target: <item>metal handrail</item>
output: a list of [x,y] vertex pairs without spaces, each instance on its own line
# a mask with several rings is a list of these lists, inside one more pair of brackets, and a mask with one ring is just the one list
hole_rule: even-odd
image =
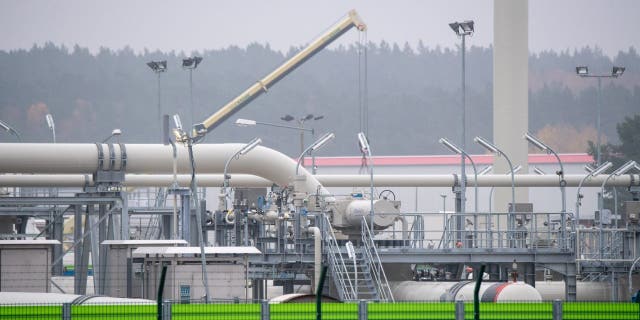
[[367,224],[365,217],[362,217],[362,237],[364,256],[366,256],[365,262],[369,264],[373,275],[375,284],[381,300],[395,302],[386,275],[382,266],[381,260],[374,242],[372,234]]
[[337,290],[342,300],[355,300],[357,299],[355,287],[351,280],[341,251],[336,240],[335,234],[328,218],[325,214],[322,214],[323,218],[323,223],[322,230],[324,235],[323,237],[325,241],[332,274],[338,282]]

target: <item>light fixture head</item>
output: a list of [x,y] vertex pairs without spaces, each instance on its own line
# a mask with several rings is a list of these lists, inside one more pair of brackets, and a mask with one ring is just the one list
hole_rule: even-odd
[[588,67],[586,66],[580,66],[576,67],[576,72],[578,76],[587,76],[589,74]]
[[368,140],[363,132],[359,132],[357,135],[359,142],[359,146],[362,153],[368,153],[369,151],[369,144]]
[[164,72],[167,70],[167,64],[166,60],[161,60],[163,61],[152,61],[147,63],[147,64],[153,71],[157,73]]
[[634,160],[630,160],[612,173],[615,174],[613,175],[619,176],[625,173],[636,166],[637,165],[635,161]]
[[313,114],[309,114],[302,119],[303,121],[307,121],[312,119],[314,118]]
[[239,118],[241,119],[237,119],[235,123],[238,126],[245,127],[250,126],[254,126],[258,123],[254,120],[244,119]]
[[547,145],[546,145],[542,142],[529,133],[525,133],[524,137],[528,142],[532,144],[538,148],[543,151],[548,151],[549,149]]
[[246,154],[252,150],[262,142],[263,141],[259,138],[255,138],[252,140],[239,151],[239,155],[244,155]]
[[7,124],[0,120],[0,127],[6,131],[11,131],[11,127]]
[[590,174],[596,169],[591,166],[592,165],[586,164],[587,165],[583,165],[585,166],[583,167],[585,171],[589,174]]
[[320,120],[324,118],[324,116],[320,115],[322,116],[317,116],[313,118],[314,122],[316,120]]
[[534,166],[534,171],[533,169],[534,173],[535,173],[539,175],[544,175],[546,174],[543,170],[536,166]]
[[612,162],[608,161],[602,164],[598,167],[594,169],[590,173],[591,176],[596,176],[602,173],[608,169],[613,165]]
[[286,115],[280,118],[282,120],[288,122],[294,120],[292,119],[296,119],[294,117],[288,114],[286,114]]
[[612,69],[612,75],[613,77],[617,77],[622,76],[625,70],[625,67],[621,67],[615,66]]
[[494,153],[499,153],[498,149],[492,144],[483,138],[479,136],[478,136],[474,138],[474,141],[482,146],[488,150]]
[[186,58],[182,60],[182,67],[185,69],[193,69],[197,68],[197,67],[203,59],[202,57],[195,56],[193,57]]
[[471,20],[465,20],[467,21],[449,23],[450,28],[459,36],[466,35],[471,35],[474,31],[474,22]]
[[50,130],[54,130],[55,126],[55,124],[53,118],[51,114],[46,114],[45,118],[48,126]]
[[175,128],[176,128],[182,131],[183,129],[183,128],[180,117],[178,114],[174,114],[173,117],[174,124]]
[[120,136],[122,133],[121,129],[117,128],[116,128],[112,130],[112,136]]
[[522,166],[523,165],[517,165],[517,166],[513,168],[513,174],[515,174],[519,172],[520,170],[521,172]]
[[446,147],[454,153],[458,154],[462,154],[462,150],[445,138],[440,138],[439,140],[439,144],[440,143]]
[[333,133],[327,133],[319,139],[312,145],[311,150],[315,151],[319,149],[325,145],[326,143],[335,138],[335,134]]
[[484,175],[491,171],[493,169],[493,165],[489,165],[487,166],[479,172],[478,171],[478,175]]

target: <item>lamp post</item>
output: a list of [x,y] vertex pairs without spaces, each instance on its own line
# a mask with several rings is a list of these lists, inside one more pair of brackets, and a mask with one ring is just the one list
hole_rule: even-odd
[[194,121],[194,114],[193,91],[193,70],[197,68],[197,66],[201,63],[203,59],[202,57],[195,56],[193,57],[186,58],[182,60],[182,66],[184,70],[189,70],[189,77],[190,99],[190,119],[193,127]]
[[[541,150],[547,152],[547,154],[553,154],[558,162],[561,169],[555,173],[559,176],[559,184],[561,192],[561,225],[563,236],[563,240],[566,239],[564,236],[564,232],[566,231],[566,182],[564,174],[563,164],[560,158],[556,152],[551,148],[547,145],[542,142],[529,133],[525,133],[524,139]],[[566,245],[567,242],[563,241],[563,249]]]
[[231,176],[228,173],[228,169],[230,164],[233,159],[237,159],[241,156],[246,154],[252,150],[257,146],[263,142],[260,138],[255,138],[245,145],[230,157],[227,160],[224,167],[223,182],[223,191],[225,195],[225,210],[226,208],[226,199],[229,194],[228,190]]
[[368,167],[370,174],[370,228],[371,236],[373,239],[374,233],[374,199],[373,201],[374,194],[373,171],[372,152],[368,140],[366,136],[363,132],[359,132],[357,135],[359,141],[359,145],[361,153],[368,158]]
[[48,128],[50,129],[52,133],[52,137],[53,143],[56,143],[56,136],[55,127],[55,123],[51,114],[46,114],[45,118],[47,123]]
[[[312,115],[314,114],[307,114],[306,116],[297,119],[298,125],[300,132],[300,151],[303,152],[304,148],[304,131],[308,131],[304,127],[304,123],[311,120],[316,121],[323,119],[324,117],[323,115],[317,116]],[[287,114],[279,119],[289,122],[297,118]],[[315,167],[315,157],[312,156],[312,174],[316,174]],[[314,131],[312,128],[311,131],[312,139],[314,135]]]
[[[465,61],[466,49],[466,36],[471,36],[474,32],[474,22],[471,20],[460,22],[454,22],[449,24],[450,28],[461,38],[461,57],[462,61],[461,76],[461,113],[462,117],[461,142],[462,150],[466,149],[466,68]],[[466,185],[465,158],[464,154],[460,154],[461,177],[460,194],[459,212],[464,214],[466,206]]]
[[[277,124],[247,119],[237,119],[235,124],[240,127],[244,127],[260,125],[275,127],[288,129],[295,130],[299,130],[302,137],[304,132],[310,132],[313,139],[315,135],[315,130],[308,128]],[[315,156],[312,152],[312,174],[316,174]],[[323,119],[323,115],[315,118]],[[305,151],[302,147],[300,152]],[[301,142],[303,142],[302,138]]]
[[[508,163],[511,173],[511,184],[512,204],[509,208],[508,223],[507,222],[508,234],[508,239],[512,240],[512,232],[515,229],[513,213],[515,210],[515,177],[514,168],[511,161],[507,155],[501,150],[498,147],[481,137],[478,136],[474,138],[474,141],[493,153],[498,155],[502,155]],[[514,246],[513,245],[512,241],[510,241],[510,246]]]
[[7,123],[0,120],[0,128],[1,128],[10,133],[14,135],[18,141],[18,142],[22,142],[22,139],[20,133],[11,126],[7,124]]
[[597,176],[602,173],[608,169],[612,166],[611,162],[607,161],[596,168],[591,170],[580,182],[577,189],[576,202],[576,223],[579,224],[580,222],[580,212],[581,200],[583,196],[580,192],[582,185],[588,178]]
[[576,69],[576,73],[579,77],[586,78],[595,78],[598,80],[597,99],[597,107],[596,126],[597,132],[596,155],[596,166],[599,166],[601,163],[601,124],[600,126],[601,118],[601,99],[602,92],[601,88],[602,78],[610,78],[614,79],[622,76],[625,70],[625,67],[620,67],[616,66],[612,67],[612,72],[609,74],[590,74],[587,66],[577,66]]
[[[158,90],[157,109],[158,115],[157,119],[159,125],[162,123],[161,95],[161,83],[160,79],[162,73],[166,72],[167,68],[167,63],[165,59],[161,61],[151,61],[146,64],[151,68],[151,69],[157,76],[157,86]],[[161,141],[164,141],[164,138],[161,132]]]
[[319,149],[325,145],[326,143],[335,138],[335,134],[333,133],[327,133],[320,138],[302,152],[298,158],[295,175],[296,174],[297,177],[299,174],[299,167],[300,167],[305,154]]

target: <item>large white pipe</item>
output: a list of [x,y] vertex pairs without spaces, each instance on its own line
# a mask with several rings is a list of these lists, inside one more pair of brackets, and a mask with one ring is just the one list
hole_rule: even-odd
[[317,290],[317,287],[320,282],[322,263],[321,235],[320,229],[317,227],[309,227],[309,232],[313,232],[314,238],[314,281],[312,291],[315,294]]
[[[132,174],[173,174],[173,157],[171,147],[157,144],[126,144],[122,151],[120,145],[92,144],[29,144],[1,143],[0,148],[0,172],[9,173],[52,174],[90,174],[96,171],[99,165],[99,150],[101,150],[104,158],[102,168],[107,169],[111,164],[109,155],[114,155],[113,168],[118,169],[123,165],[120,160],[122,154],[126,152],[126,172]],[[229,172],[256,175],[285,187],[294,181],[296,162],[287,156],[272,149],[260,146],[238,159],[234,159],[230,166]],[[193,147],[197,173],[222,173],[227,159],[244,146],[244,144],[201,144]],[[303,168],[300,173],[307,178],[300,184],[303,192],[314,194],[319,190],[321,194],[329,194],[313,175]],[[188,174],[191,170],[187,148],[182,147],[177,149],[177,173]]]
[[[17,175],[13,174],[0,175],[0,186],[5,187],[80,187],[93,184],[92,175],[66,174],[38,174],[34,175],[26,174]],[[454,179],[452,175],[375,175],[374,180],[374,186],[381,187],[453,187]],[[324,187],[370,187],[370,176],[358,175],[316,175],[314,176]],[[160,187],[169,186],[173,181],[173,176],[168,174],[126,174],[124,185],[130,187]],[[558,180],[556,176],[524,175],[515,175],[516,186],[539,187],[553,187],[558,186]],[[233,174],[230,183],[231,187],[269,187],[275,182],[258,176],[243,174]],[[478,186],[483,187],[493,186],[504,187],[511,187],[510,175],[484,175],[478,177]],[[638,185],[640,181],[640,175],[623,175],[614,176],[607,182],[607,186],[623,186]],[[204,187],[218,187],[222,185],[223,179],[221,174],[198,174],[198,185]],[[606,177],[602,175],[585,180],[582,186],[600,187]],[[567,187],[576,187],[584,175],[566,175]],[[188,186],[190,182],[190,175],[178,175],[178,182],[180,186]],[[470,183],[474,183],[473,176],[468,176]]]

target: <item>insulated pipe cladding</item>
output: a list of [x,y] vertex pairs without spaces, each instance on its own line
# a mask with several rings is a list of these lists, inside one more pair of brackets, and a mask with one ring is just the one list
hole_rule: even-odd
[[[118,170],[122,169],[131,174],[172,174],[173,152],[170,146],[155,144],[45,144],[41,143],[15,144],[2,143],[0,147],[0,171],[6,173],[49,174],[91,174],[99,170]],[[251,152],[233,162],[229,172],[260,176],[281,186],[291,185],[295,178],[296,162],[287,156],[270,148],[258,146]],[[227,159],[244,146],[244,144],[200,144],[193,147],[197,173],[222,173]],[[316,194],[319,190],[322,196],[330,193],[306,170],[302,169],[301,174],[307,177],[300,184],[303,193]],[[181,174],[190,174],[191,168],[187,148],[177,148],[177,171]]]
[[[475,281],[448,282],[435,282],[404,281],[389,283],[396,301],[440,301],[444,302],[453,301],[473,301],[474,296],[473,294]],[[480,288],[479,295],[482,302],[515,302],[517,301],[538,302],[542,301],[542,297],[536,288],[522,282],[483,282]]]

